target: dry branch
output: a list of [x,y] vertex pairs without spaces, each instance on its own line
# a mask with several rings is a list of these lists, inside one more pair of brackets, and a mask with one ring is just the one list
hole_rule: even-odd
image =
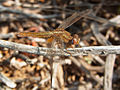
[[25,16],[27,18],[42,19],[47,19],[59,16],[60,15],[55,14],[49,15],[44,15],[36,14],[26,13],[22,11],[18,10],[11,9],[3,6],[1,4],[0,7],[0,13],[3,12],[7,12],[21,15]]
[[16,83],[15,83],[3,74],[1,72],[0,75],[0,80],[6,84],[7,86],[11,88],[15,88],[16,87]]
[[[111,19],[107,20],[103,18],[91,15],[87,15],[89,16],[85,18],[88,18],[98,22],[103,23],[103,24],[99,26],[99,31],[102,31],[109,28],[109,27],[114,26],[119,27],[120,25],[120,15],[117,16]],[[84,40],[88,39],[86,40],[88,40],[90,36],[93,36],[91,35],[93,34],[89,33],[81,38]]]
[[100,55],[115,54],[120,54],[120,46],[91,46],[89,47],[75,48],[59,49],[50,48],[40,47],[36,47],[28,45],[20,44],[12,42],[1,40],[0,41],[0,47],[1,47],[17,50],[23,52],[31,53],[41,55],[47,56],[46,55],[58,56],[56,55],[61,56],[71,56],[69,55],[76,56],[82,55],[95,54]]
[[[116,22],[111,19],[112,20],[107,20],[107,19],[96,16],[95,16],[91,14],[90,14],[86,16],[86,18],[96,21],[100,23],[102,23],[106,25],[114,26],[119,27],[120,25],[120,24]],[[115,18],[120,18],[118,16]]]
[[[105,68],[104,82],[104,90],[108,90],[106,89],[111,90],[112,90],[112,84],[113,70],[116,57],[116,55],[114,54],[109,54],[106,59]],[[91,24],[91,28],[93,32],[94,35],[100,44],[101,43],[103,45],[113,45],[99,32],[98,28],[99,30],[98,25],[98,24],[94,22],[94,23]]]

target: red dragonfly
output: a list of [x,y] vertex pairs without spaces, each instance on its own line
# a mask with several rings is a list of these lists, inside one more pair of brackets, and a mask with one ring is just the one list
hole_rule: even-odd
[[42,38],[48,38],[47,42],[48,41],[50,44],[53,40],[58,39],[56,40],[61,40],[66,43],[67,43],[71,40],[72,40],[73,37],[72,37],[70,33],[65,30],[63,30],[70,26],[81,18],[87,15],[91,12],[90,10],[86,10],[82,12],[77,12],[73,13],[73,15],[64,20],[62,24],[60,24],[58,28],[52,31],[44,32],[22,32],[16,33],[19,35],[23,37],[29,36],[33,37]]

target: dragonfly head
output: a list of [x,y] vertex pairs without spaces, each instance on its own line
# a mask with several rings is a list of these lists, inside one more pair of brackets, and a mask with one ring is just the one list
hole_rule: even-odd
[[76,34],[74,34],[73,39],[72,41],[74,45],[75,45],[79,44],[80,40],[79,36]]

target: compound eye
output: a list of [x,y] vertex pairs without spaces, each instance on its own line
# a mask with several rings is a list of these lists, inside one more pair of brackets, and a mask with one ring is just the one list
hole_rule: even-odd
[[76,34],[74,34],[72,42],[72,44],[77,45],[79,44],[80,40],[79,36]]

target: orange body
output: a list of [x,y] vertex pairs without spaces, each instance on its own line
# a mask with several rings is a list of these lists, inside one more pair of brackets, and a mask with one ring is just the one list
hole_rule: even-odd
[[44,32],[24,32],[16,33],[19,35],[23,37],[29,36],[37,38],[48,38],[48,42],[51,42],[53,39],[58,38],[62,39],[65,43],[68,43],[70,39],[71,41],[72,37],[70,33],[65,30],[61,28],[58,28],[52,31]]

